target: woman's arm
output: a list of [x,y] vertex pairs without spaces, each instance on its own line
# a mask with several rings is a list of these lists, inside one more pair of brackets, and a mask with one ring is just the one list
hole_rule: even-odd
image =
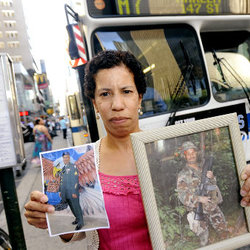
[[64,242],[68,242],[72,239],[74,234],[72,233],[68,234],[60,235],[60,237]]
[[47,128],[44,126],[42,126],[41,130],[49,140],[52,144],[52,139],[49,133]]
[[78,233],[74,233],[68,234],[60,235],[60,239],[61,238],[63,242],[67,243],[68,242],[72,242],[81,240],[86,238],[86,233],[84,232],[76,232]]
[[33,134],[35,137],[35,131],[37,126],[35,125],[33,129]]

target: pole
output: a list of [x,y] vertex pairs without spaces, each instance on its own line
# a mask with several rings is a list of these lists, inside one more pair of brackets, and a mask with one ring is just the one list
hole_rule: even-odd
[[10,240],[12,247],[13,250],[26,250],[26,247],[24,235],[20,213],[18,202],[15,185],[14,177],[12,168],[7,168],[5,169],[1,169],[0,172],[0,179],[1,189],[4,206],[6,217],[8,228]]
[[80,65],[82,66],[77,67],[80,83],[81,92],[83,96],[83,102],[85,109],[87,117],[88,125],[89,125],[89,129],[91,140],[91,142],[94,142],[98,140],[99,138],[98,130],[96,121],[94,109],[92,103],[90,99],[84,96],[84,86],[83,88],[84,82],[84,74],[85,65]]

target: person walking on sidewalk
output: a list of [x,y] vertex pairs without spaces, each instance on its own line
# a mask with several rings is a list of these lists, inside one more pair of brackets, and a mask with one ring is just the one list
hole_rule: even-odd
[[61,129],[63,132],[63,138],[66,139],[67,139],[67,122],[65,118],[66,117],[61,117],[59,122],[60,124]]
[[52,139],[48,131],[48,130],[44,124],[44,123],[43,119],[39,118],[35,121],[35,125],[33,129],[33,133],[35,138],[35,144],[32,156],[32,163],[39,164],[40,164],[39,155],[40,152],[48,151],[52,149]]

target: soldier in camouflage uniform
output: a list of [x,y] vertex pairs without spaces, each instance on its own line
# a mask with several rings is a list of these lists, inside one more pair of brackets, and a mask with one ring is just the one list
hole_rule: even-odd
[[[177,183],[177,187],[178,197],[181,202],[186,208],[188,212],[187,217],[189,224],[191,230],[200,238],[200,242],[201,246],[205,246],[208,242],[209,234],[209,222],[217,232],[221,233],[223,237],[227,236],[228,232],[227,225],[224,215],[218,205],[222,202],[222,197],[219,189],[216,183],[216,179],[212,171],[207,171],[206,176],[212,188],[210,189],[213,191],[209,191],[208,196],[199,196],[198,194],[201,181],[202,170],[197,160],[197,148],[192,142],[188,141],[183,143],[182,147],[182,151],[186,160],[186,164],[183,169],[178,175]],[[195,219],[195,212],[197,207],[199,203],[203,203],[202,204],[204,219],[200,220]]]

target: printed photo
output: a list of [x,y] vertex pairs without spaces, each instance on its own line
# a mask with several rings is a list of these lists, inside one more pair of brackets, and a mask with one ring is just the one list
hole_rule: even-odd
[[94,144],[85,144],[85,145],[58,150],[41,153],[40,156],[42,164],[42,177],[44,193],[48,196],[48,203],[55,207],[55,213],[51,214],[47,214],[47,222],[50,236],[54,236],[67,233],[86,231],[102,228],[109,228],[109,223],[105,208],[102,191],[95,162],[95,149]]
[[191,122],[130,134],[136,162],[151,241],[154,249],[237,249],[250,243],[249,222],[249,207],[240,207],[240,188],[243,182],[238,178],[246,165],[245,154],[243,146],[236,113],[233,113]]
[[165,246],[170,249],[179,249],[181,248],[194,249],[206,246],[247,233],[248,231],[244,210],[240,205],[240,188],[228,127],[212,129],[211,130],[170,139],[162,140],[146,144],[146,150],[150,157],[148,160],[161,224]]

